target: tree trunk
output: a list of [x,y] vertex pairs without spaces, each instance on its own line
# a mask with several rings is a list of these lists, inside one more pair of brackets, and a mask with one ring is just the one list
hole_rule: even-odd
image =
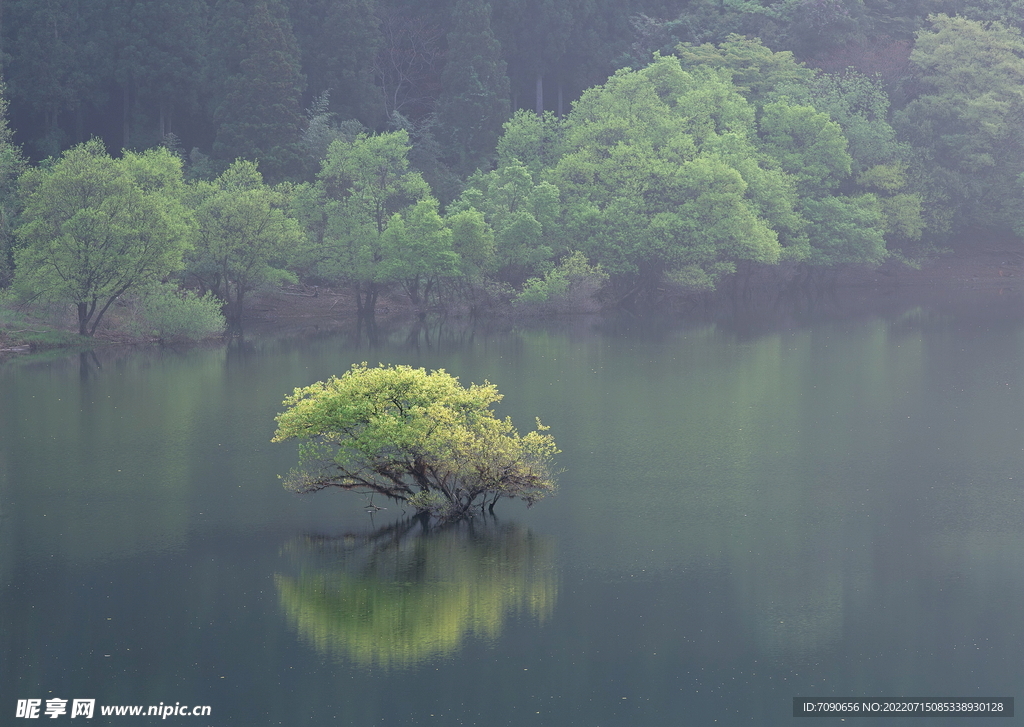
[[79,326],[79,335],[88,335],[88,323],[91,316],[86,302],[78,302],[77,307]]
[[123,117],[122,121],[123,147],[125,149],[129,148],[130,144],[130,92],[129,83],[126,79],[123,89]]

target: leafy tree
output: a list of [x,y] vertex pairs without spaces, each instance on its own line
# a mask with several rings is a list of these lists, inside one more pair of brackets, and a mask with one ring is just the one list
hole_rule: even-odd
[[538,420],[537,430],[521,437],[509,419],[497,419],[490,406],[503,398],[492,384],[463,386],[443,370],[429,372],[405,366],[370,367],[357,363],[343,375],[299,389],[283,401],[287,409],[276,418],[278,426],[273,441],[300,439],[300,463],[286,478],[286,488],[308,493],[328,487],[382,494],[445,520],[467,517],[475,505],[492,506],[502,497],[525,500],[529,505],[555,489],[551,463],[557,451],[553,439]]
[[561,154],[561,145],[565,127],[561,120],[549,111],[539,115],[525,110],[518,110],[503,126],[503,133],[497,144],[498,162],[499,167],[521,164],[526,166],[535,181],[539,181],[542,170],[555,165]]
[[439,214],[437,200],[432,197],[425,197],[401,212],[395,214],[384,231],[381,242],[382,258],[379,275],[382,280],[396,280],[400,282],[414,305],[419,306],[428,302],[442,280],[458,276],[460,271],[460,260],[452,245],[453,233]]
[[25,170],[26,164],[19,146],[14,143],[12,131],[8,124],[6,92],[4,85],[0,81],[0,288],[6,287],[10,282],[13,271],[14,236],[13,235],[14,221],[17,210],[17,180]]
[[760,106],[772,99],[781,89],[800,88],[810,83],[814,76],[814,72],[796,60],[790,51],[774,52],[759,39],[732,34],[717,46],[710,43],[699,44],[683,43],[677,45],[674,52],[684,69],[707,67],[726,70],[730,73],[733,84],[747,100]]
[[491,271],[495,264],[495,243],[493,230],[486,222],[484,214],[477,209],[465,209],[461,210],[452,210],[445,218],[445,224],[452,230],[452,248],[458,255],[463,278],[471,282],[479,280],[485,272]]
[[240,158],[258,160],[268,179],[273,182],[300,177],[303,169],[300,139],[303,128],[301,99],[305,86],[305,78],[301,73],[298,52],[288,19],[275,16],[266,2],[259,2],[252,9],[244,34],[245,54],[240,64],[240,73],[229,80],[227,93],[214,118],[219,125],[214,150],[215,156],[225,160]]
[[550,311],[569,312],[591,312],[598,307],[594,297],[610,277],[602,270],[600,265],[592,266],[581,252],[574,251],[542,277],[529,279],[515,298],[517,302],[544,312]]
[[842,180],[850,175],[852,160],[847,151],[847,141],[840,126],[830,119],[828,115],[808,106],[796,105],[783,102],[775,102],[765,105],[760,124],[761,145],[766,152],[780,163],[781,168],[796,179],[799,191],[808,196],[819,190],[828,190],[836,188]]
[[819,73],[807,85],[807,98],[798,98],[799,102],[811,105],[818,111],[825,113],[840,126],[848,142],[848,150],[851,157],[851,171],[856,174],[877,165],[900,163],[911,157],[910,145],[898,141],[895,130],[889,122],[890,100],[878,75],[870,77],[851,69],[846,69],[840,74]]
[[490,5],[476,0],[459,0],[454,7],[452,29],[448,37],[448,50],[445,68],[441,80],[443,90],[438,102],[438,118],[445,135],[447,154],[455,171],[465,175],[486,164],[487,159],[493,154],[502,126],[510,116],[509,85],[505,62],[501,57],[501,49],[490,28]]
[[560,209],[558,188],[548,182],[534,182],[527,168],[516,160],[486,174],[479,172],[470,178],[468,188],[452,206],[453,210],[479,210],[494,233],[494,270],[498,278],[517,286],[555,255],[558,216]]
[[245,294],[263,285],[276,283],[294,278],[285,268],[304,238],[301,227],[296,219],[290,215],[287,188],[266,186],[254,162],[237,160],[215,182],[197,182],[190,195],[197,227],[195,248],[189,257],[187,272],[226,304],[230,317],[238,323],[243,315]]
[[1024,38],[1019,31],[996,22],[985,23],[960,17],[931,16],[929,26],[919,31],[911,57],[920,93],[896,116],[897,128],[930,160],[925,171],[943,186],[940,196],[948,199],[961,226],[983,226],[1010,227],[1020,205],[1014,182],[1024,168],[1024,129],[1019,122],[1024,115]]
[[363,133],[350,142],[340,138],[331,144],[314,189],[307,193],[306,222],[311,235],[310,266],[323,278],[346,282],[355,289],[358,313],[372,317],[382,280],[381,264],[384,259],[383,237],[393,215],[429,196],[429,188],[419,173],[410,169],[408,158],[410,146],[407,131],[370,136]]
[[878,164],[866,170],[857,177],[857,184],[876,194],[884,217],[884,231],[887,238],[899,242],[919,241],[925,226],[922,194],[904,191],[908,188],[907,165],[899,162],[891,164]]
[[20,178],[26,205],[16,235],[19,246],[15,253],[16,285],[24,294],[76,305],[80,334],[93,335],[108,308],[121,295],[159,280],[180,268],[192,231],[192,218],[181,203],[182,177],[180,160],[162,148],[136,154],[128,152],[120,159],[112,159],[97,139],[70,149],[49,167],[32,169]]
[[684,72],[676,58],[664,57],[639,72],[621,70],[604,85],[587,91],[567,119],[563,155],[549,176],[562,192],[569,242],[635,289],[650,289],[667,279],[698,288],[710,289],[721,275],[734,271],[737,261],[776,263],[782,253],[777,233],[761,213],[771,207],[792,216],[791,187],[770,184],[755,144],[754,111],[723,74],[709,69]]
[[828,196],[817,198],[803,198],[801,205],[801,211],[809,221],[808,230],[811,252],[806,261],[808,265],[820,267],[835,268],[849,264],[877,265],[884,261],[887,255],[884,236],[885,223],[878,198],[873,193],[853,196]]

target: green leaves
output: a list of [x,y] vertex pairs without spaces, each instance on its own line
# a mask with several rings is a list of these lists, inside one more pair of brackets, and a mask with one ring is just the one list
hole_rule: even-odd
[[22,291],[77,306],[80,334],[92,334],[112,302],[125,292],[151,283],[182,267],[182,256],[189,247],[192,217],[181,202],[181,169],[179,160],[162,148],[136,154],[127,151],[119,161],[111,158],[97,139],[70,149],[49,168],[32,170],[21,178],[26,204],[17,236],[21,248],[15,254],[17,274],[15,283]]
[[493,503],[501,497],[520,498],[530,503],[555,489],[550,464],[558,449],[538,421],[538,430],[521,437],[508,419],[498,420],[489,407],[503,398],[492,384],[463,386],[443,370],[430,372],[405,366],[369,366],[358,363],[343,375],[299,389],[283,401],[287,409],[277,417],[278,426],[273,442],[296,438],[311,445],[300,448],[300,465],[287,476],[286,487],[304,493],[332,486],[384,494],[446,519],[465,516],[477,500]]
[[227,303],[233,319],[240,320],[245,293],[263,284],[292,277],[285,271],[296,249],[300,247],[304,238],[300,225],[291,215],[285,189],[267,187],[254,162],[237,160],[215,182],[198,182],[191,191],[190,200],[194,208],[197,228],[195,249],[189,260],[188,272]]
[[915,145],[929,150],[933,176],[944,187],[934,196],[951,198],[959,208],[959,222],[963,225],[999,225],[1009,228],[1017,216],[1020,201],[1013,182],[1024,169],[1024,137],[1019,120],[1024,112],[1024,38],[1019,31],[996,22],[984,23],[961,17],[931,16],[929,27],[919,31],[910,60],[917,70],[920,92],[897,116],[897,126]]
[[650,287],[665,279],[699,281],[700,288],[708,288],[739,259],[770,263],[778,261],[782,252],[777,233],[764,217],[769,214],[781,223],[793,216],[791,187],[772,182],[771,163],[757,150],[754,111],[722,73],[706,70],[685,72],[676,58],[663,57],[641,71],[619,71],[608,83],[587,92],[567,119],[561,157],[548,176],[562,192],[571,243],[614,275],[631,277]]

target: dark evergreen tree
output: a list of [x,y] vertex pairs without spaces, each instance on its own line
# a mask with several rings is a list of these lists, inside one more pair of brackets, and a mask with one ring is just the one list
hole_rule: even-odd
[[490,4],[477,0],[460,0],[455,6],[451,31],[448,36],[448,54],[445,69],[441,79],[443,91],[438,103],[438,116],[444,139],[445,155],[450,165],[456,172],[465,175],[486,164],[489,157],[493,156],[504,123],[510,116],[509,85],[506,62],[501,58],[501,49],[490,28]]
[[29,132],[28,149],[37,157],[55,155],[72,140],[82,135],[83,112],[97,103],[105,70],[104,46],[110,40],[106,29],[91,22],[92,17],[102,12],[104,3],[87,4],[79,0],[8,0],[4,12],[4,29],[9,34],[4,46],[11,60],[3,67],[10,93],[12,117],[17,128]]
[[378,126],[383,121],[378,92],[374,85],[374,59],[382,41],[373,0],[294,0],[289,4],[293,26],[302,54],[302,69],[308,80],[308,90],[314,99],[329,91],[330,109],[340,120],[355,119],[368,126]]
[[203,66],[202,53],[206,38],[206,4],[200,0],[129,0],[116,3],[119,12],[112,19],[112,27],[116,27],[116,45],[115,78],[118,88],[117,97],[114,101],[121,119],[121,133],[117,143],[123,148],[146,148],[157,145],[169,132],[181,136],[181,129],[176,121],[199,110],[199,95]]
[[245,52],[240,64],[240,73],[230,79],[227,93],[214,119],[219,123],[213,154],[224,162],[240,158],[259,161],[261,172],[272,183],[301,175],[303,167],[300,139],[303,127],[301,100],[306,80],[300,70],[297,47],[288,19],[274,14],[266,2],[259,2],[253,8],[244,32]]

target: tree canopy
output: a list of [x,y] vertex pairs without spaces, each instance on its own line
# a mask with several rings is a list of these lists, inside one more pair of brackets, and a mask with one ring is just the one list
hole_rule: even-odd
[[285,487],[302,493],[330,487],[384,495],[444,520],[468,516],[475,505],[492,507],[502,497],[525,500],[529,505],[554,490],[553,457],[558,452],[552,437],[538,420],[536,429],[521,437],[509,419],[498,419],[490,407],[502,398],[493,384],[463,386],[443,369],[430,372],[402,365],[373,367],[357,363],[341,376],[298,389],[284,400],[286,410],[277,417],[278,428],[272,441],[300,440],[299,465],[286,476]]
[[182,203],[182,173],[180,161],[162,147],[139,154],[128,152],[120,159],[112,159],[96,139],[67,151],[51,167],[30,169],[20,178],[26,205],[16,234],[19,247],[15,253],[16,275],[15,284],[26,297],[36,296],[77,307],[79,333],[92,335],[112,302],[127,292],[147,285],[182,267],[182,257],[190,245],[192,217]]

